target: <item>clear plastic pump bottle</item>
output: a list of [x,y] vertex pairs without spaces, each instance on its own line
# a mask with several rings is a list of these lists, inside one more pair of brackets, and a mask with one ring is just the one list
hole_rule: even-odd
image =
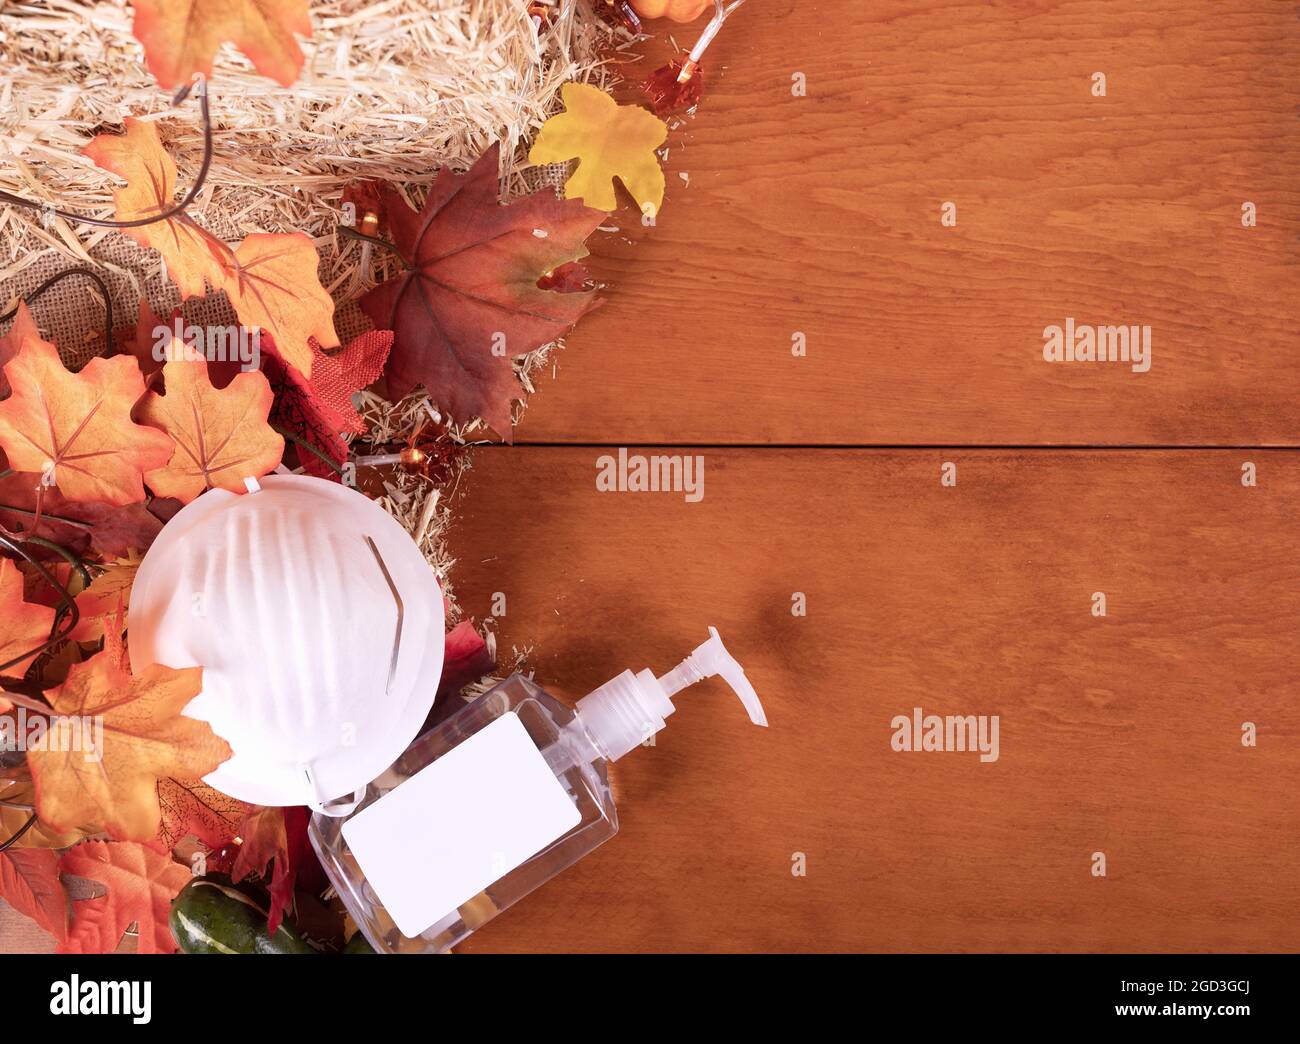
[[608,765],[658,733],[674,710],[673,695],[714,674],[729,682],[755,725],[767,725],[759,697],[713,627],[710,638],[668,674],[658,678],[649,670],[623,672],[568,708],[520,674],[516,673],[416,740],[394,764],[343,808],[324,806],[313,815],[309,832],[316,851],[358,927],[378,953],[443,952],[615,834],[619,824],[609,785]]

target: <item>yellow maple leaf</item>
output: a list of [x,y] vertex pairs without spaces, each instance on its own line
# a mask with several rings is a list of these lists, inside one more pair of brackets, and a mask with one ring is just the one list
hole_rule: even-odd
[[228,743],[216,736],[208,724],[181,716],[182,710],[201,690],[202,668],[173,669],[155,664],[134,675],[126,664],[117,628],[107,629],[104,651],[70,669],[67,680],[48,695],[55,714],[49,732],[29,745],[28,763],[35,789],[35,807],[40,820],[56,832],[88,827],[106,831],[119,840],[150,841],[157,835],[162,817],[156,785],[163,777],[200,778],[231,756]]
[[580,198],[589,207],[607,211],[616,210],[617,201],[612,179],[618,177],[644,213],[657,214],[664,198],[665,178],[655,151],[667,138],[667,125],[647,110],[635,105],[621,106],[601,90],[586,84],[568,83],[562,89],[562,100],[566,111],[547,119],[530,151],[528,159],[533,165],[579,159],[578,167],[565,184],[565,198]]

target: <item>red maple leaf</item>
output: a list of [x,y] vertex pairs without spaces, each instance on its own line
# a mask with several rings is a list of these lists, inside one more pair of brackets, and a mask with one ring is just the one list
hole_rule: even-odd
[[209,849],[218,851],[235,836],[240,823],[251,807],[247,804],[224,794],[199,780],[180,780],[168,778],[158,780],[157,791],[162,815],[158,841],[169,851],[182,839],[193,835]]
[[[28,473],[15,473],[0,479],[0,526],[45,538],[79,554],[92,551],[109,558],[124,556],[131,550],[146,551],[161,530],[162,522],[141,503],[119,508],[97,503],[68,501],[56,488],[41,488],[41,476]],[[0,452],[0,471],[5,469],[4,455]],[[39,501],[39,525],[36,519]]]
[[483,638],[470,621],[463,621],[446,635],[443,668],[438,690],[438,698],[457,693],[466,685],[481,678],[495,667],[495,659]]
[[0,854],[0,897],[17,911],[32,919],[61,942],[66,938],[68,925],[67,895],[59,876],[60,857],[55,850],[34,849],[14,849]]
[[190,871],[146,843],[89,841],[78,844],[63,854],[60,866],[62,873],[99,882],[108,890],[103,896],[74,902],[72,924],[66,940],[58,947],[59,953],[105,953],[114,951],[131,923],[137,924],[137,948],[139,953],[172,953],[177,948],[168,924],[171,901],[190,878]]
[[[366,431],[365,423],[352,404],[352,394],[374,382],[383,370],[393,344],[393,332],[384,330],[364,332],[336,354],[326,354],[314,340],[310,343],[314,354],[311,378],[305,378],[293,367],[286,365],[273,351],[262,354],[262,368],[271,384],[275,399],[270,418],[272,423],[297,435],[319,450],[341,467],[347,458],[347,445],[340,436],[343,432],[358,433]],[[307,474],[325,478],[337,477],[325,464],[309,452],[301,452],[299,458]]]
[[395,245],[408,264],[408,270],[366,293],[360,305],[378,327],[396,332],[387,372],[390,392],[397,398],[422,384],[443,410],[462,423],[478,415],[508,441],[511,436],[511,402],[524,396],[510,360],[560,337],[599,302],[593,293],[557,293],[539,288],[537,281],[560,266],[586,256],[585,240],[606,216],[576,200],[562,200],[544,188],[507,207],[499,203],[498,146],[493,146],[464,174],[441,170],[420,212],[413,211],[393,188],[384,186],[383,199]]
[[268,888],[270,897],[268,933],[273,935],[277,931],[285,912],[292,904],[296,885],[303,876],[312,879],[314,886],[321,883],[317,878],[321,872],[312,852],[307,831],[309,817],[307,809],[302,807],[256,808],[240,823],[239,832],[243,839],[231,871],[232,880],[237,883],[249,876],[271,877]]

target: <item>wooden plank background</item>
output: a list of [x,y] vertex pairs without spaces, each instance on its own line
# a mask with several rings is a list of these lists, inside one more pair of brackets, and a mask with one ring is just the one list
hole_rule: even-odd
[[[656,229],[643,230],[631,203],[609,220],[621,231],[596,242],[594,270],[610,282],[608,306],[582,322],[517,434],[522,441],[643,441],[874,444],[1295,444],[1300,428],[1300,181],[1300,23],[1295,5],[1274,0],[1018,0],[1006,3],[942,0],[751,0],[726,26],[710,52],[712,79],[698,114],[669,137],[668,194]],[[1154,365],[1143,375],[1117,365],[1052,365],[1041,360],[1043,328],[1069,317],[1089,324],[1132,323],[1152,326]],[[661,39],[632,77],[658,64],[669,45]],[[1241,203],[1258,207],[1258,227],[1242,228]],[[956,202],[958,225],[941,227],[940,206]],[[806,359],[790,355],[796,330],[809,339]],[[1091,96],[1091,75],[1106,73],[1107,96]],[[671,29],[685,48],[702,24]],[[807,97],[790,96],[794,73],[806,75]]]
[[[505,594],[507,614],[496,623],[502,649],[533,644],[536,680],[578,697],[626,668],[666,670],[717,626],[765,701],[771,728],[755,729],[720,682],[695,688],[651,748],[635,751],[613,766],[623,830],[615,839],[471,938],[467,950],[1293,950],[1300,944],[1299,710],[1294,686],[1300,673],[1300,566],[1294,553],[1300,461],[1289,451],[1255,451],[1260,486],[1242,487],[1240,452],[705,450],[705,498],[694,505],[673,494],[597,493],[595,448],[519,447],[480,451],[455,538],[457,591],[468,612],[485,617],[494,591]],[[974,754],[892,752],[890,720],[919,706],[931,714],[1000,714],[1001,758],[983,765]],[[958,486],[940,487],[941,461],[957,464]],[[1258,723],[1259,747],[1242,747],[1241,724]],[[1093,851],[1108,856],[1106,880],[1089,875]],[[1090,615],[1092,592],[1107,593],[1108,617]],[[791,876],[794,852],[807,854],[807,878]],[[792,616],[792,592],[807,595],[807,617]]]
[[[1300,433],[1299,338],[1300,17],[1294,4],[1187,0],[978,3],[751,0],[718,38],[706,102],[669,140],[669,193],[657,227],[642,229],[629,206],[594,251],[610,304],[581,323],[516,430],[517,445],[479,450],[454,534],[456,592],[480,620],[501,591],[508,613],[495,624],[503,651],[530,645],[538,681],[578,697],[625,668],[668,668],[717,624],[765,699],[772,728],[755,730],[720,684],[690,693],[657,742],[613,767],[623,829],[616,839],[471,938],[464,950],[1254,951],[1300,949],[1300,779],[1298,671],[1300,458],[1292,450]],[[596,492],[596,460],[608,447],[658,444],[705,456],[705,498]],[[1151,371],[1042,362],[1042,329],[1072,316],[1080,323],[1149,323],[1155,348]],[[892,752],[890,720],[919,706],[929,713],[1000,714],[1002,757]],[[942,461],[958,464],[958,486],[940,487]],[[1242,202],[1257,204],[1259,227],[1241,227]],[[957,203],[958,226],[941,227],[940,205]],[[1092,592],[1108,595],[1107,618],[1090,615]],[[807,334],[807,358],[790,355],[792,332]],[[1258,465],[1259,487],[1241,485],[1243,462]],[[807,618],[791,615],[792,593],[807,594]],[[1259,727],[1258,748],[1240,743],[1246,721]],[[790,96],[792,74],[806,76],[807,98]],[[1105,879],[1090,875],[1096,851],[1109,860]],[[1089,92],[1096,71],[1108,77],[1104,99]],[[795,852],[807,856],[807,877],[791,875]],[[650,45],[649,69],[671,48]]]

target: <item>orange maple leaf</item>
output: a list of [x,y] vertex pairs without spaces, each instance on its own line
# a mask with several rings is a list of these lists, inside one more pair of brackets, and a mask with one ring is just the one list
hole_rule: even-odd
[[[176,166],[163,149],[154,124],[129,117],[124,120],[126,134],[100,134],[82,150],[96,165],[125,179],[127,186],[114,191],[116,221],[131,221],[155,216],[168,210],[175,204]],[[137,242],[160,253],[182,299],[204,295],[207,283],[219,288],[234,264],[233,253],[225,243],[199,226],[185,212],[164,220],[123,231]]]
[[284,455],[284,440],[266,423],[274,400],[268,379],[259,372],[239,373],[225,389],[215,390],[208,377],[208,364],[203,361],[178,360],[167,363],[162,372],[167,394],[149,392],[139,412],[140,420],[167,433],[176,442],[176,451],[168,465],[147,473],[144,480],[157,495],[189,502],[211,487],[243,493],[245,478],[258,478],[275,469]]
[[[51,635],[55,614],[53,609],[24,601],[24,578],[14,562],[0,558],[0,674],[21,678],[36,656],[26,656],[15,664],[10,662],[30,650],[41,646]],[[0,698],[0,713],[9,701]]]
[[224,287],[242,323],[249,328],[259,328],[271,336],[275,352],[306,377],[311,377],[314,352],[309,342],[314,338],[323,349],[338,347],[339,340],[333,324],[334,302],[321,284],[317,273],[319,258],[311,238],[302,233],[280,234],[253,233],[244,239],[235,253],[237,265],[228,275]]
[[[34,799],[32,786],[29,779],[0,780],[0,840],[12,838],[26,827],[31,816]],[[38,820],[22,834],[9,851],[32,849],[65,849],[86,836],[89,831],[77,829],[66,831],[57,831]]]
[[9,332],[0,337],[0,399],[9,394],[10,388],[2,369],[18,354],[24,340],[28,337],[41,338],[40,332],[33,319],[30,311],[25,302],[19,301],[16,314]]
[[215,735],[208,724],[180,716],[183,709],[201,690],[202,668],[172,669],[155,663],[134,676],[126,665],[117,626],[106,628],[105,649],[86,662],[72,665],[65,682],[47,695],[56,715],[48,732],[29,747],[28,762],[35,788],[35,806],[40,819],[56,829],[92,825],[122,840],[151,841],[159,831],[161,814],[156,784],[166,777],[201,778],[231,756],[229,744]]
[[79,622],[70,635],[74,642],[98,642],[104,635],[106,627],[115,621],[125,625],[131,588],[142,559],[138,553],[132,550],[126,556],[106,564],[104,572],[95,577],[85,589],[75,595],[75,599],[79,612]]
[[123,506],[144,501],[142,473],[167,464],[175,445],[165,433],[133,423],[129,414],[145,390],[138,366],[131,357],[95,358],[75,375],[65,368],[52,344],[27,336],[17,356],[4,369],[14,393],[0,404],[0,444],[13,470],[40,475],[70,500],[91,501]]
[[220,849],[235,837],[240,824],[250,811],[250,806],[198,780],[163,779],[158,782],[158,793],[162,814],[159,841],[169,852],[181,840],[192,835],[211,850]]
[[66,938],[68,923],[68,897],[59,876],[60,859],[58,853],[48,849],[23,849],[0,853],[0,897],[16,910],[30,918],[61,941]]
[[190,80],[196,71],[211,76],[214,54],[222,42],[233,41],[259,72],[288,87],[297,77],[304,59],[293,33],[312,36],[307,0],[134,0],[134,34],[144,46],[147,66],[163,88],[172,88]]
[[107,953],[116,949],[126,929],[134,922],[137,926],[137,950],[141,953],[173,953],[177,947],[168,924],[171,902],[192,876],[186,868],[150,846],[134,843],[88,841],[77,845],[64,854],[60,863],[61,873],[99,882],[107,888],[106,894],[92,899],[75,901],[70,932],[58,948],[59,953]]

